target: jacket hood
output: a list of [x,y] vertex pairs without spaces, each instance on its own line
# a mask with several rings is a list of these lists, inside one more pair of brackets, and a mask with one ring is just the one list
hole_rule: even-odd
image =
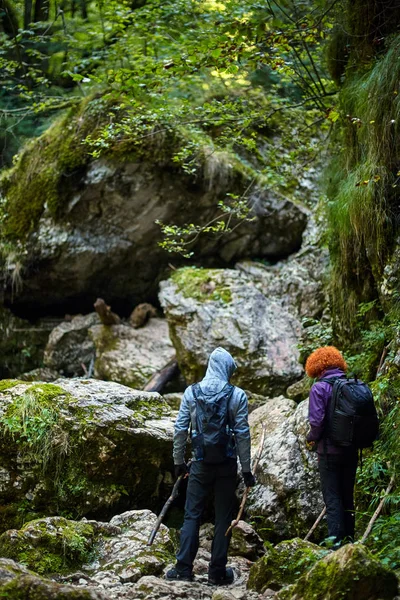
[[201,390],[206,395],[215,395],[222,391],[237,368],[235,361],[229,352],[218,346],[210,355],[207,370],[204,378],[200,383]]

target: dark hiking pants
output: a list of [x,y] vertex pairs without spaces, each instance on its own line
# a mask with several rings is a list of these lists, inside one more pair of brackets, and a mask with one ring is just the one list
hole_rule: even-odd
[[230,539],[225,533],[232,521],[236,500],[235,493],[237,478],[237,464],[236,459],[228,459],[223,463],[215,465],[205,464],[201,461],[192,462],[187,490],[184,524],[181,530],[180,541],[180,548],[177,554],[177,561],[176,568],[180,574],[191,574],[194,560],[199,546],[199,533],[200,521],[207,495],[212,489],[214,493],[215,519],[215,526],[209,570],[209,574],[213,576],[224,576]]
[[358,459],[356,451],[352,451],[341,454],[320,454],[318,457],[319,471],[322,491],[327,511],[328,536],[334,538],[336,542],[340,542],[345,539],[354,540],[355,521],[354,508],[354,486]]

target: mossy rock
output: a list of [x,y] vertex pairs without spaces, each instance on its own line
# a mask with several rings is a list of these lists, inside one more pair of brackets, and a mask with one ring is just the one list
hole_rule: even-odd
[[309,394],[313,382],[311,378],[304,376],[300,381],[296,382],[288,387],[286,391],[286,396],[290,399],[295,400],[293,401],[299,402],[307,398]]
[[328,552],[309,542],[301,540],[299,537],[292,540],[284,541],[274,547],[270,544],[266,544],[266,554],[255,563],[251,568],[248,583],[248,588],[262,593],[268,588],[277,590],[286,585],[293,583],[318,560]]
[[40,577],[12,560],[4,558],[0,558],[0,597],[5,599],[20,600],[61,600],[106,600],[106,596],[98,591],[61,584]]
[[0,532],[19,527],[25,522],[39,517],[57,515],[75,519],[89,515],[104,520],[128,508],[150,506],[158,508],[160,501],[167,498],[171,489],[173,421],[170,408],[159,394],[135,391],[115,383],[86,380],[60,379],[55,384],[18,382],[13,386],[8,381],[5,389],[0,392],[0,418],[4,426],[4,432],[0,439]]
[[88,523],[71,521],[61,517],[47,517],[49,518],[34,520],[24,525],[22,529],[5,531],[0,537],[0,553],[3,557],[12,559],[22,564],[40,574],[46,574],[65,573],[81,566],[89,558],[95,536],[94,527]]
[[356,544],[348,544],[337,551],[329,554],[314,564],[312,568],[300,577],[296,583],[280,591],[277,595],[278,600],[392,600],[397,595],[398,581],[395,574],[376,559],[364,546]]
[[198,301],[204,302],[209,301],[220,301],[224,303],[229,303],[232,299],[232,295],[229,283],[224,281],[223,272],[217,269],[208,269],[193,267],[184,267],[184,268],[174,271],[171,277],[172,281],[176,284],[178,291],[182,293],[185,298],[193,298]]

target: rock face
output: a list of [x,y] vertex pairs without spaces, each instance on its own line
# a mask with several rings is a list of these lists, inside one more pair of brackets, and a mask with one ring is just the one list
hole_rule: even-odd
[[364,600],[393,600],[397,593],[398,583],[395,574],[384,566],[371,555],[363,546],[349,544],[330,554],[319,561],[293,585],[283,590],[276,595],[279,600],[333,600],[353,600],[357,598]]
[[180,368],[189,383],[200,379],[204,373],[209,355],[215,347],[222,346],[232,354],[238,366],[233,382],[241,387],[265,395],[282,391],[303,372],[297,361],[298,355],[296,345],[301,333],[301,326],[298,320],[276,301],[263,295],[246,275],[235,270],[208,270],[188,268],[175,273],[171,279],[161,284],[160,300],[168,320],[171,338],[176,349]]
[[104,518],[127,507],[158,506],[159,497],[168,494],[171,485],[173,420],[169,406],[157,393],[139,392],[118,384],[89,380],[58,380],[55,384],[6,382],[0,389],[0,417],[5,426],[0,442],[0,502],[2,506],[0,526],[1,531],[35,516],[63,514],[79,516],[98,515]]
[[252,435],[252,454],[256,453],[260,438],[263,422],[267,427],[265,441],[256,475],[257,484],[250,492],[246,510],[249,516],[256,520],[258,532],[266,531],[269,540],[287,539],[295,536],[304,537],[323,508],[323,502],[317,469],[317,459],[315,454],[308,451],[305,444],[305,440],[307,429],[308,401],[303,401],[298,406],[292,401],[282,397],[266,401],[265,405],[252,412],[249,418]]

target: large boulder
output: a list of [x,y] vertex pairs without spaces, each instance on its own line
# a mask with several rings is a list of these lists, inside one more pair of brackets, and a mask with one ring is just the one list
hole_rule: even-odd
[[102,325],[96,312],[84,316],[78,315],[68,321],[61,322],[51,333],[45,351],[44,360],[47,367],[57,370],[67,376],[81,376],[89,372],[93,373],[95,378],[120,383],[136,389],[142,389],[150,377],[173,359],[175,352],[169,334],[166,320],[159,318],[150,319],[144,327],[136,329],[126,323],[115,325]]
[[0,387],[0,416],[3,426],[0,442],[0,530],[4,530],[38,516],[60,514],[79,516],[90,515],[108,517],[122,509],[158,506],[160,496],[167,495],[171,487],[173,420],[170,408],[159,394],[136,391],[118,384],[92,380],[60,379],[54,384],[37,383],[31,384],[9,381]]
[[100,323],[97,313],[91,313],[87,315],[77,315],[69,321],[63,321],[52,330],[48,339],[44,354],[44,362],[47,367],[58,371],[67,376],[75,376],[84,374],[84,368],[88,369],[95,356],[95,347],[93,342],[88,335],[89,328]]
[[128,325],[124,324],[110,326],[98,325],[91,328],[89,334],[94,343],[95,353],[94,373],[96,378],[118,382],[137,389],[142,389],[153,374],[164,367],[175,355],[175,351],[169,336],[168,325],[165,319],[153,318],[143,327],[135,329]]
[[314,564],[311,569],[299,578],[297,582],[279,592],[276,597],[283,600],[393,600],[397,593],[398,583],[395,573],[391,571],[376,559],[361,545],[348,544],[337,551],[331,553]]
[[[72,312],[78,306],[89,308],[98,295],[113,303],[119,300],[131,305],[156,295],[158,281],[165,272],[171,259],[159,244],[162,239],[158,221],[179,226],[189,223],[208,224],[221,213],[218,203],[229,193],[244,194],[251,184],[251,191],[247,196],[253,220],[233,222],[233,234],[211,237],[201,235],[192,248],[200,260],[225,265],[244,257],[256,256],[275,259],[287,256],[300,248],[302,236],[307,220],[307,211],[287,199],[282,199],[267,189],[257,188],[247,168],[234,156],[214,150],[210,159],[199,160],[195,174],[189,175],[172,159],[182,144],[188,144],[177,131],[167,131],[156,149],[146,147],[146,141],[151,144],[151,137],[144,136],[142,147],[129,144],[129,140],[119,139],[114,152],[95,160],[90,156],[87,145],[80,143],[107,123],[108,111],[97,97],[92,101],[86,99],[21,152],[14,167],[3,175],[0,185],[4,215],[2,222],[3,239],[11,244],[19,240],[18,252],[21,259],[24,285],[13,291],[10,283],[6,288],[6,298],[22,309],[60,305]],[[16,268],[10,266],[7,273],[9,281]]]
[[289,384],[300,377],[303,370],[298,362],[299,353],[297,347],[301,332],[301,325],[298,319],[275,299],[267,296],[258,290],[247,275],[237,270],[198,269],[189,267],[175,272],[169,280],[161,283],[160,300],[168,320],[171,338],[176,349],[180,368],[189,383],[200,379],[204,373],[209,355],[216,346],[222,346],[232,354],[238,366],[234,379],[235,384],[260,394],[267,395],[283,392]]
[[287,259],[274,265],[251,261],[238,262],[235,269],[218,270],[214,269],[184,268],[174,272],[167,281],[161,282],[159,297],[169,323],[171,338],[176,348],[179,365],[187,380],[191,382],[201,377],[205,370],[209,353],[220,344],[232,353],[239,367],[234,382],[252,392],[270,396],[285,392],[286,388],[300,379],[303,371],[299,363],[300,355],[298,347],[304,335],[303,320],[313,321],[322,315],[327,302],[324,273],[328,262],[327,254],[320,246],[314,230],[318,230],[311,219],[304,240],[304,245],[300,251]]
[[315,453],[310,453],[307,449],[305,440],[308,427],[308,401],[303,401],[297,407],[294,401],[280,397],[280,398],[268,400],[265,405],[252,412],[249,418],[252,435],[252,454],[256,455],[263,425],[266,424],[266,435],[256,476],[257,480],[256,486],[251,489],[246,509],[248,514],[256,523],[258,532],[266,535],[269,540],[280,540],[298,536],[303,538],[323,508],[323,502],[317,468],[317,458]]

